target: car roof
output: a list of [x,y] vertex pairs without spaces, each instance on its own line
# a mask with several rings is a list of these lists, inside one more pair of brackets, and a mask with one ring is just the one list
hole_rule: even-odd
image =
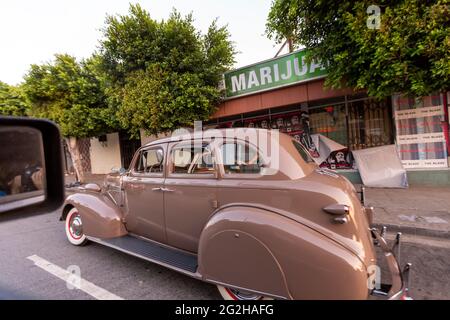
[[[155,140],[145,144],[143,147],[151,146],[166,143],[183,141],[192,140],[201,140],[203,139],[203,135],[200,137],[196,137],[194,133],[195,132],[191,132],[187,134],[186,134],[171,136],[166,137]],[[245,130],[248,128],[228,128],[226,129],[211,129],[203,131],[203,133],[207,131],[216,131],[220,132],[223,137],[225,137],[230,133],[243,130]],[[254,128],[250,129],[254,130],[259,133],[259,132],[263,132],[270,135],[270,131],[266,129]]]

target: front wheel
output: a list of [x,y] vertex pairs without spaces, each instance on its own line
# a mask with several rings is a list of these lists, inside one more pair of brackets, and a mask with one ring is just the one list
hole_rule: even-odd
[[83,232],[83,227],[82,223],[81,216],[75,207],[68,212],[65,222],[65,229],[67,238],[71,244],[78,246],[84,245],[88,241],[86,236]]
[[271,298],[260,295],[253,293],[246,292],[241,290],[229,288],[218,285],[217,286],[219,292],[225,301],[226,300],[272,300]]

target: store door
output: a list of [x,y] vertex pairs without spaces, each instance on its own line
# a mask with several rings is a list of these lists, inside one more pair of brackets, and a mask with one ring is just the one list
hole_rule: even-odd
[[123,132],[119,132],[120,150],[122,167],[128,169],[132,159],[136,151],[140,148],[141,144],[141,142],[140,138],[134,139],[136,138],[131,138],[129,134],[126,132],[121,131]]

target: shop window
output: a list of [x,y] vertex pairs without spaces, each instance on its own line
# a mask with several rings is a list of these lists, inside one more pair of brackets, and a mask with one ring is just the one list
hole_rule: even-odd
[[366,99],[348,103],[348,132],[349,138],[348,145],[350,149],[355,150],[374,147],[386,145],[393,143],[393,131],[391,117],[390,107],[387,100],[380,101],[373,99]]
[[338,104],[336,105],[331,105],[319,107],[314,107],[309,109],[309,121],[311,133],[316,134],[321,134],[347,147],[348,139],[347,134],[346,123],[345,104]]
[[398,151],[404,167],[409,168],[426,168],[447,167],[447,155],[446,140],[444,131],[445,123],[443,97],[440,93],[424,97],[413,97],[398,95],[392,97],[396,130],[396,142]]
[[[326,159],[320,165],[321,167],[325,167],[333,169],[349,169],[353,167],[353,160],[347,147],[348,143],[348,134],[346,112],[345,103],[328,104],[318,106],[311,106],[309,110],[311,134],[319,134],[342,145],[342,149],[331,152]],[[317,155],[319,157],[321,150],[320,145],[322,138],[317,137],[314,142],[320,146]],[[313,157],[316,156],[310,152]]]
[[[242,115],[242,126],[252,128],[276,129],[291,136],[305,147],[313,158],[318,158],[320,150],[317,149],[319,137],[312,134],[319,134],[342,145],[342,149],[333,151],[320,166],[335,169],[349,169],[353,168],[352,150],[381,146],[393,143],[394,134],[390,104],[388,100],[381,101],[364,97],[364,95],[354,96],[361,99],[348,101],[346,106],[345,97],[341,97],[313,102],[308,106],[290,106],[282,110],[288,112],[276,112],[282,109],[271,109],[270,115],[261,115],[262,112]],[[222,126],[233,127],[236,122],[221,123]]]

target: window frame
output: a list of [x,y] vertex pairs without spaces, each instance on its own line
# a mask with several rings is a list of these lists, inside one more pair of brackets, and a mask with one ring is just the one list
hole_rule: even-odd
[[[313,158],[306,148],[304,147],[302,143],[301,143],[295,139],[293,139],[293,137],[291,141],[294,146],[298,152],[303,161],[307,164],[315,163],[314,159]],[[304,159],[304,157],[301,153],[301,151],[303,151],[307,157],[309,159]],[[299,147],[298,149],[296,145],[300,146]],[[299,149],[300,147],[300,151]]]
[[[181,147],[186,145],[190,146],[194,146],[195,140],[183,140],[169,145],[167,156],[168,154],[167,161],[167,178],[195,179],[217,179],[219,170],[215,156],[215,149],[211,140],[201,140],[202,147],[209,147],[211,154],[214,170],[213,172],[209,173],[173,173],[172,169],[173,163],[172,155],[173,151]],[[192,164],[192,160],[190,164]]]
[[[132,176],[143,177],[158,177],[162,178],[165,176],[166,160],[166,154],[164,145],[153,145],[155,146],[151,146],[143,148],[137,151],[137,156],[133,162],[132,163],[131,174]],[[143,153],[152,150],[159,150],[157,149],[162,150],[163,154],[162,167],[163,165],[162,171],[157,173],[155,172],[144,172],[136,171],[136,167],[138,164],[140,160]]]
[[[261,174],[262,170],[267,163],[266,159],[262,155],[259,148],[252,144],[247,141],[239,139],[234,139],[232,140],[226,140],[216,145],[217,153],[218,157],[220,157],[221,163],[220,168],[220,172],[221,178],[228,179],[259,179],[265,177],[265,175]],[[238,143],[247,145],[250,147],[255,149],[259,157],[262,161],[263,166],[261,168],[260,172],[256,173],[226,173],[224,167],[222,151],[222,145],[231,143],[235,144]]]

